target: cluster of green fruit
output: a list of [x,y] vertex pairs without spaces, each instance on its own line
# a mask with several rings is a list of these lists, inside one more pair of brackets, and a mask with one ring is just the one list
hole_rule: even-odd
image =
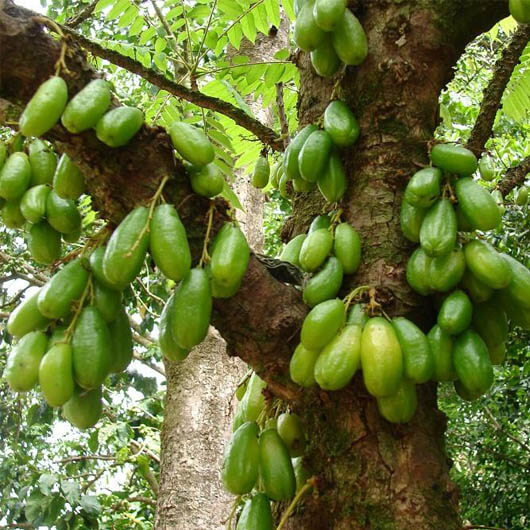
[[346,0],[295,0],[295,7],[296,19],[294,31],[294,39],[299,48],[310,53],[312,64],[317,74],[323,77],[331,77],[337,72],[342,62],[347,65],[360,65],[365,59],[368,53],[368,45],[366,35],[359,21],[346,6]]
[[476,233],[491,230],[499,226],[502,220],[501,211],[494,197],[471,176],[478,168],[485,180],[491,179],[491,169],[484,163],[478,164],[475,155],[464,147],[451,144],[436,144],[431,151],[432,166],[416,172],[407,185],[401,211],[401,226],[406,239],[420,244],[408,261],[406,274],[409,285],[418,293],[425,296],[434,294],[438,312],[436,325],[429,334],[429,339],[437,340],[438,348],[435,352],[436,381],[454,381],[457,393],[464,399],[475,399],[486,392],[493,382],[492,364],[503,363],[508,329],[508,320],[530,330],[530,271],[515,259],[499,252]]
[[522,24],[526,24],[530,23],[530,0],[509,0],[509,7],[510,13],[516,21]]
[[1,213],[4,224],[9,228],[19,228],[26,225],[26,236],[28,248],[34,260],[39,263],[48,265],[56,261],[61,256],[61,236],[66,242],[73,243],[79,239],[81,232],[81,217],[75,202],[84,191],[85,184],[83,174],[64,153],[57,164],[57,156],[46,143],[39,139],[34,139],[28,146],[29,157],[25,152],[19,151],[13,152],[6,158],[7,149],[5,143],[0,143],[0,195],[2,203]]

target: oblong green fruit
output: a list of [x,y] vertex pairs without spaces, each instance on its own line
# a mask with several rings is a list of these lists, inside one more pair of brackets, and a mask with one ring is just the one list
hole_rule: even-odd
[[31,226],[28,233],[27,241],[28,249],[33,259],[39,263],[48,265],[56,261],[61,256],[61,235],[55,230],[44,220]]
[[214,160],[214,149],[212,144],[206,135],[203,130],[190,124],[182,122],[175,122],[170,128],[170,135],[173,145],[179,154],[186,160],[196,166],[200,167],[205,166]]
[[11,229],[18,228],[22,227],[26,221],[24,217],[21,212],[20,208],[21,198],[7,201],[3,205],[1,209],[1,216],[4,223],[6,227]]
[[[303,457],[298,457],[293,459],[292,458],[292,463],[295,475],[296,481],[296,492],[298,493],[302,487],[306,485],[308,480],[310,479],[312,475],[310,470],[306,466]],[[312,488],[309,489],[312,490]]]
[[55,76],[41,84],[26,106],[22,114],[19,119],[19,129],[22,134],[27,137],[33,136],[37,137],[41,136],[50,129],[57,123],[63,112],[67,102],[68,96],[68,90],[65,82],[61,77]]
[[313,13],[316,24],[323,30],[329,32],[333,30],[337,24],[341,21],[344,16],[346,5],[346,0],[316,0],[314,4]]
[[95,127],[98,122],[110,105],[111,99],[111,94],[109,84],[105,81],[101,79],[95,79],[90,82],[69,101],[62,115],[61,120],[64,127],[72,134],[76,134]]
[[309,350],[300,343],[296,348],[291,358],[289,366],[290,376],[292,381],[303,387],[308,388],[315,384],[314,369],[315,364],[320,352],[319,350]]
[[191,186],[194,192],[202,196],[210,198],[215,196],[222,192],[225,181],[220,169],[213,163],[210,163],[196,170],[195,168],[190,171],[189,177]]
[[454,369],[452,357],[453,343],[453,338],[438,325],[435,325],[429,332],[427,336],[433,359],[434,365],[434,369],[432,379],[435,381],[451,381],[457,378]]
[[403,354],[396,334],[391,324],[382,317],[374,317],[367,322],[363,329],[361,339],[361,360],[364,382],[369,393],[376,397],[383,397],[393,395],[398,391],[403,375]]
[[142,267],[149,243],[149,232],[145,229],[149,220],[149,210],[145,207],[137,207],[126,216],[114,231],[107,243],[102,262],[102,268],[104,276],[111,285],[118,289],[123,289],[136,278]]
[[251,498],[246,501],[237,523],[236,530],[273,530],[273,520],[270,505],[270,501],[264,493],[256,493]]
[[494,289],[501,289],[508,286],[512,280],[513,274],[508,262],[504,259],[503,255],[496,251],[494,247],[485,241],[475,239],[466,244],[464,248],[464,252],[467,266],[476,278],[488,286]]
[[357,120],[349,107],[343,101],[335,100],[328,105],[324,113],[324,129],[331,137],[334,144],[340,147],[347,147],[353,145],[360,135],[360,127]]
[[36,186],[42,184],[47,184],[51,183],[57,166],[57,158],[53,150],[49,147],[40,139],[34,139],[29,146],[29,160],[31,168],[31,175],[30,186]]
[[337,54],[343,63],[347,65],[360,65],[365,59],[368,53],[368,44],[366,35],[358,19],[346,8],[343,18],[337,24],[333,32],[333,45]]
[[12,335],[16,337],[21,337],[32,331],[45,328],[49,323],[49,319],[44,316],[38,309],[37,301],[40,291],[40,290],[25,299],[10,313],[7,323],[7,331]]
[[159,322],[159,328],[158,343],[162,354],[171,361],[180,361],[185,359],[189,355],[189,350],[184,349],[179,346],[173,336],[172,329],[171,316],[173,313],[173,307],[175,296],[174,292],[168,299],[163,309]]
[[473,152],[459,145],[451,144],[436,144],[431,151],[431,159],[433,164],[443,170],[448,172],[457,174],[465,177],[470,175],[475,172],[478,166],[477,160]]
[[95,281],[93,285],[93,304],[99,311],[105,322],[109,323],[114,321],[117,317],[121,308],[121,302],[122,296],[121,292],[107,287],[99,282]]
[[320,303],[311,310],[304,320],[301,332],[301,342],[305,348],[312,350],[319,350],[329,343],[345,322],[345,307],[343,302],[337,298]]
[[65,152],[60,159],[57,168],[53,177],[53,187],[58,196],[64,199],[68,199],[75,200],[85,191],[85,179],[84,175],[77,165],[75,165]]
[[490,354],[490,359],[493,365],[502,365],[506,357],[506,343],[502,343],[492,348],[488,348],[489,356]]
[[109,330],[111,337],[112,358],[109,369],[110,373],[118,373],[124,371],[130,363],[133,357],[133,340],[131,327],[128,316],[123,306],[122,306],[113,322],[109,323]]
[[491,350],[505,342],[508,337],[508,320],[503,308],[497,301],[491,300],[480,304],[476,304],[473,309],[472,326],[475,331],[481,336],[489,350]]
[[42,359],[39,366],[39,381],[42,392],[47,403],[52,407],[58,407],[63,405],[72,398],[74,390],[74,382],[72,370],[72,349],[70,345],[64,342],[59,342],[50,347]]
[[403,371],[404,377],[413,382],[418,384],[426,382],[432,377],[434,370],[434,362],[429,343],[425,334],[411,321],[403,317],[398,317],[391,320],[402,350],[403,358]]
[[307,193],[311,191],[316,188],[316,184],[312,182],[309,182],[305,180],[300,177],[301,178],[293,179],[292,184],[294,191],[298,193]]
[[471,330],[467,330],[456,339],[453,351],[453,360],[456,372],[460,381],[467,391],[474,394],[483,394],[489,389],[493,382],[493,369],[486,345],[480,336],[475,332]]
[[296,16],[297,16],[300,11],[302,7],[306,2],[308,0],[294,0],[293,5],[294,3],[294,12]]
[[298,162],[299,154],[306,140],[314,131],[318,130],[317,125],[311,124],[300,130],[290,143],[284,154],[284,170],[287,180],[297,179],[301,177]]
[[523,307],[530,309],[530,270],[521,263],[507,254],[503,254],[502,256],[507,263],[512,273],[512,276],[510,282],[505,289],[508,296]]
[[476,393],[468,391],[462,383],[457,379],[454,383],[454,387],[455,391],[460,398],[466,401],[473,401],[477,399],[483,394],[481,393]]
[[304,453],[306,443],[305,434],[299,415],[292,413],[282,413],[277,419],[277,431],[288,449],[291,459],[300,456]]
[[299,48],[307,52],[311,51],[318,47],[326,35],[324,32],[316,23],[313,12],[314,0],[308,0],[302,7],[296,18],[294,30],[294,40]]
[[461,287],[465,290],[473,302],[477,303],[481,303],[486,301],[490,299],[493,293],[493,289],[489,286],[485,284],[475,277],[473,273],[468,269],[466,269],[463,276],[461,283]]
[[361,260],[361,241],[359,235],[351,225],[345,222],[340,224],[335,228],[333,250],[335,255],[341,263],[344,269],[344,274],[352,274],[357,271]]
[[472,232],[475,230],[471,222],[467,217],[460,206],[461,205],[457,205],[455,209],[457,220],[458,231],[468,232]]
[[315,71],[319,76],[328,78],[333,76],[340,68],[341,62],[333,47],[332,40],[330,35],[325,35],[318,47],[311,51],[310,56],[311,62]]
[[209,278],[207,273],[204,269],[194,268],[190,272],[181,282],[177,288],[175,296],[175,300],[173,308],[173,313],[171,317],[173,335],[178,345],[184,349],[189,349],[198,344],[206,337],[209,327],[212,308],[212,298]]
[[331,219],[329,215],[317,215],[312,221],[307,232],[310,233],[322,228],[329,228],[331,225]]
[[3,166],[3,164],[4,164],[7,157],[7,147],[5,142],[1,141],[0,142],[0,170]]
[[163,204],[156,207],[154,210],[150,225],[150,238],[149,242],[150,252],[154,260],[156,265],[166,277],[175,281],[181,280],[189,271],[191,267],[191,255],[187,237],[186,231],[174,206],[169,204]]
[[358,303],[352,307],[347,316],[346,325],[357,325],[363,328],[368,321],[369,317],[365,311],[364,304]]
[[263,156],[260,156],[257,161],[254,169],[251,181],[253,186],[261,189],[266,187],[269,181],[270,171],[270,167],[267,158]]
[[400,218],[400,225],[404,236],[411,242],[418,243],[421,237],[419,237],[421,226],[425,217],[427,210],[412,205],[405,200],[403,200],[401,205]]
[[406,279],[411,288],[420,294],[426,296],[432,292],[431,283],[429,276],[430,265],[432,260],[421,247],[415,250],[408,261],[406,269]]
[[447,254],[432,258],[429,266],[428,275],[431,288],[440,292],[446,292],[451,290],[462,280],[466,267],[466,263],[463,250],[459,248],[455,248]]
[[300,251],[299,258],[299,262],[302,269],[309,272],[314,271],[320,267],[330,252],[333,244],[333,237],[330,231],[327,229],[322,228],[309,233],[303,242]]
[[108,288],[116,288],[106,277],[103,271],[103,260],[106,248],[107,247],[101,246],[93,251],[90,255],[89,260],[90,268],[96,280],[101,284]]
[[495,201],[489,192],[470,177],[458,179],[456,182],[455,189],[461,210],[474,229],[485,231],[495,228],[501,221],[501,215],[498,207]]
[[38,380],[39,366],[40,362],[46,351],[48,343],[48,338],[42,331],[31,331],[22,337],[11,351],[7,358],[5,369],[3,374],[11,389],[17,392],[25,392],[31,390],[36,384]]
[[65,418],[74,426],[82,430],[87,429],[95,425],[101,416],[102,412],[102,391],[101,387],[88,391],[75,386],[73,397],[63,406],[62,412]]
[[481,178],[486,181],[492,181],[495,176],[495,170],[491,159],[488,155],[484,155],[478,162],[478,167],[480,174]]
[[294,495],[296,490],[296,481],[292,464],[287,447],[275,429],[267,429],[262,432],[259,439],[259,470],[260,476],[265,493],[270,499],[278,501],[291,499]]
[[345,387],[349,383],[360,366],[361,362],[361,340],[362,328],[358,325],[347,325],[324,347],[317,359],[315,366],[315,380],[322,389],[327,390],[338,390]]
[[502,290],[496,292],[493,298],[504,310],[512,323],[521,327],[524,329],[530,329],[530,309],[526,308],[518,303],[512,298],[508,294],[503,288]]
[[447,199],[440,199],[428,210],[426,214],[420,230],[420,242],[421,246],[428,255],[434,257],[446,254],[452,250],[456,243],[457,231],[457,221],[455,212],[451,202]]
[[509,0],[509,7],[510,13],[515,20],[521,24],[526,24],[530,23],[530,2],[527,0]]
[[468,328],[471,323],[473,307],[469,297],[461,290],[456,290],[449,295],[444,301],[439,311],[437,320],[438,324],[443,330],[452,335],[458,335]]
[[310,308],[324,301],[335,298],[342,284],[343,276],[343,268],[339,260],[332,255],[325,263],[321,270],[317,273],[308,281],[303,290],[303,300]]
[[345,193],[347,185],[346,177],[340,157],[337,153],[331,153],[326,169],[319,177],[317,182],[319,190],[328,203],[333,203],[339,201]]
[[212,298],[230,298],[234,296],[238,291],[241,287],[242,281],[236,283],[229,286],[227,286],[220,284],[213,278],[211,278],[211,282]]
[[111,343],[111,338],[108,326],[97,308],[89,305],[82,310],[76,323],[72,339],[72,354],[74,377],[77,384],[84,389],[93,389],[101,385],[108,374],[110,369],[112,356]]
[[272,187],[274,188],[278,188],[279,184],[279,180],[280,178],[283,165],[281,161],[274,163],[271,169],[270,176],[270,182]]
[[436,201],[440,195],[440,188],[442,177],[442,171],[435,167],[429,167],[417,171],[412,177],[406,187],[404,198],[411,205],[422,208],[430,208]]
[[143,113],[139,108],[125,106],[121,106],[113,109],[104,114],[98,121],[95,128],[97,138],[102,142],[111,147],[120,147],[128,144],[140,129],[143,123],[144,117]]
[[67,234],[61,234],[63,241],[67,242],[68,243],[74,243],[78,241],[81,236],[82,231],[82,227],[81,226],[78,230],[71,232]]
[[291,239],[283,249],[279,257],[280,260],[288,262],[298,267],[300,266],[299,260],[299,256],[302,245],[306,237],[306,234],[300,234]]
[[259,449],[258,440],[259,428],[255,422],[245,422],[235,431],[225,451],[224,460],[221,475],[222,480],[225,487],[230,493],[237,495],[248,493],[251,491],[257,481],[259,469]]
[[263,410],[265,406],[265,399],[263,391],[266,387],[266,383],[254,372],[249,379],[245,393],[238,407],[243,422],[248,421],[256,421]]
[[78,208],[73,200],[61,198],[54,190],[51,190],[47,197],[46,208],[46,214],[48,222],[53,228],[59,232],[67,234],[78,231],[81,226],[81,217]]
[[316,182],[319,177],[325,169],[327,165],[332,146],[332,141],[330,136],[326,131],[318,130],[312,133],[305,142],[300,151],[298,161],[299,171],[302,178],[309,182]]
[[528,200],[528,194],[529,196],[528,188],[525,186],[521,186],[517,191],[515,198],[515,203],[519,206],[523,206],[527,204]]
[[0,171],[0,196],[8,201],[20,198],[29,187],[31,176],[31,169],[28,157],[24,152],[16,152],[11,154]]
[[395,394],[390,396],[377,398],[378,409],[381,415],[388,421],[392,423],[408,423],[414,416],[417,406],[417,396],[415,383],[404,378],[400,383],[399,387]]
[[20,210],[25,219],[31,223],[37,223],[43,219],[46,213],[47,198],[51,190],[47,185],[41,184],[43,185],[37,185],[28,189],[24,194],[20,202]]

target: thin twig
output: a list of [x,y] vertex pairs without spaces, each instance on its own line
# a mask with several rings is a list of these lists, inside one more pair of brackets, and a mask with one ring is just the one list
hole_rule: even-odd
[[285,111],[284,101],[283,94],[283,83],[276,83],[276,100],[278,111],[278,115],[281,127],[281,133],[283,140],[285,148],[289,141],[289,127]]
[[76,15],[66,22],[66,25],[72,28],[75,28],[89,18],[92,14],[99,0],[94,0],[89,4],[82,10]]
[[512,435],[504,430],[487,405],[484,405],[484,410],[487,416],[489,417],[497,431],[501,432],[521,447],[526,451],[530,453],[530,447],[524,442],[518,438]]

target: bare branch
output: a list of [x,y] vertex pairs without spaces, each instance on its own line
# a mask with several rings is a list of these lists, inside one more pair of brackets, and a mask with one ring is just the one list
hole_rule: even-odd
[[281,130],[284,146],[287,146],[289,138],[289,128],[285,110],[283,95],[283,83],[277,83],[276,86],[276,104],[277,102],[279,120],[281,125]]
[[519,165],[513,167],[508,170],[505,175],[497,186],[504,198],[515,188],[523,184],[527,175],[530,173],[530,156],[520,161]]
[[151,506],[156,507],[157,503],[156,500],[147,497],[141,496],[137,496],[133,497],[129,497],[128,502],[138,502],[151,505]]

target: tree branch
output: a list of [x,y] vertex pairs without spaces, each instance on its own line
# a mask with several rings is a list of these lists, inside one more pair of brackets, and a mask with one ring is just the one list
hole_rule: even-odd
[[508,169],[505,175],[498,184],[497,186],[504,198],[515,188],[523,184],[527,176],[530,172],[530,156],[521,161],[518,165]]
[[141,496],[136,496],[128,499],[128,502],[138,502],[151,505],[152,506],[156,508],[157,504],[156,500],[147,497]]
[[74,28],[78,26],[88,19],[92,14],[99,0],[94,0],[89,4],[82,10],[76,15],[67,21],[66,25],[71,28]]
[[521,55],[530,39],[530,25],[520,25],[507,46],[503,51],[501,56],[496,63],[493,71],[493,75],[483,94],[483,98],[478,116],[466,146],[478,156],[482,154],[485,145],[491,134],[494,121],[501,103],[502,97],[513,72],[520,59]]

